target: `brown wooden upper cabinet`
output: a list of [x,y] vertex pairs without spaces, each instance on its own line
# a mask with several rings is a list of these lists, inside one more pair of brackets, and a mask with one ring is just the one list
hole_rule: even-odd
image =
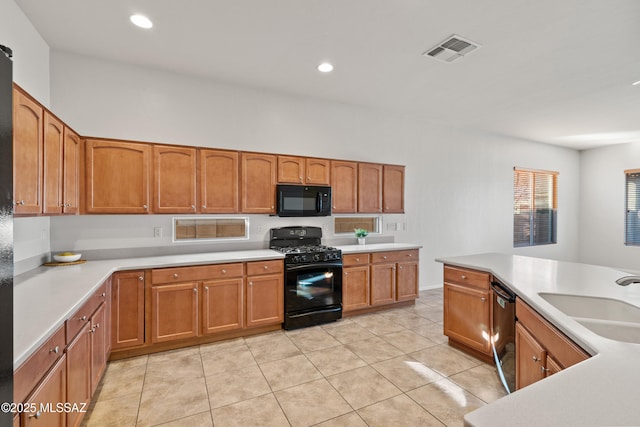
[[14,86],[13,97],[14,153],[13,157],[14,167],[14,183],[15,211],[16,215],[51,214],[74,214],[78,212],[79,199],[78,195],[80,138],[61,121],[25,93],[19,87]]
[[148,144],[96,139],[86,139],[86,213],[148,213],[150,201],[151,146]]
[[275,213],[275,192],[277,161],[277,157],[273,155],[258,153],[243,152],[241,155],[241,212],[246,213],[258,213],[268,214]]
[[391,165],[383,165],[383,185],[382,189],[383,207],[383,212],[388,213],[404,213],[404,185],[405,167],[403,166]]
[[44,187],[43,198],[43,213],[48,214],[58,214],[62,213],[63,207],[63,164],[64,134],[64,126],[62,122],[45,110],[44,115],[44,143],[43,147],[44,159],[44,179],[43,183]]
[[44,110],[40,105],[18,89],[14,88],[13,95],[13,151],[14,189],[15,214],[37,214],[42,212],[43,135],[43,120]]
[[239,204],[238,184],[239,170],[239,153],[234,151],[199,149],[200,176],[199,174],[200,213],[237,213]]
[[287,156],[278,156],[278,171],[277,173],[278,183],[297,184],[322,185],[330,185],[330,160],[324,159]]
[[365,213],[377,213],[382,212],[382,186],[383,168],[381,164],[363,163],[358,163],[358,212]]
[[345,161],[331,161],[331,176],[332,198],[332,209],[333,213],[357,213],[358,176],[358,163]]
[[196,213],[196,173],[197,161],[195,148],[153,145],[153,173],[154,179],[153,202],[153,212],[158,213]]
[[79,211],[79,194],[80,174],[79,170],[80,165],[81,139],[79,135],[67,127],[64,127],[64,150],[63,173],[63,214],[77,214]]

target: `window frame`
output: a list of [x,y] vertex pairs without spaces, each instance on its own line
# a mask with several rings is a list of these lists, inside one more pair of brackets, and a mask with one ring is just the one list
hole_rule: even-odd
[[371,219],[375,220],[376,230],[367,230],[369,235],[376,234],[380,235],[383,234],[383,220],[381,215],[333,215],[333,227],[334,235],[339,236],[345,236],[354,234],[354,230],[347,231],[343,232],[338,232],[336,228],[336,220],[344,218],[348,218],[354,220],[356,220],[360,218],[365,219]]
[[[558,178],[559,172],[554,171],[513,167],[513,205],[512,210],[513,232],[512,236],[513,240],[513,247],[517,248],[557,244],[558,237],[557,226],[558,200]],[[529,197],[528,201],[529,208],[524,211],[529,217],[528,221],[529,233],[528,232],[529,239],[526,243],[517,239],[519,233],[524,234],[522,231],[525,227],[517,223],[518,219],[516,215],[522,215],[522,212],[517,209],[519,202],[518,197],[524,192],[518,190],[518,177],[525,174],[529,175],[527,192]],[[545,193],[537,193],[536,188],[537,176],[543,179],[547,179],[551,181],[551,201],[548,196],[542,200],[543,204],[550,204],[551,208],[544,208],[536,209],[536,199]],[[545,221],[551,232],[545,233],[549,238],[543,241],[538,239],[542,236],[535,231],[544,225]],[[539,210],[551,210],[550,218],[546,219],[537,216]],[[525,188],[525,185],[521,185],[520,188]]]
[[[625,178],[625,205],[624,236],[624,242],[625,246],[640,246],[640,169],[624,170]],[[635,197],[635,209],[633,210],[638,219],[634,225],[630,225],[630,212],[631,212],[629,204],[631,196],[629,192],[630,182],[631,184],[630,178],[633,177],[633,183],[635,186],[635,194],[632,195]],[[630,235],[632,236],[630,240]]]
[[[221,216],[199,215],[197,216],[180,216],[172,217],[172,243],[186,243],[190,244],[197,243],[201,243],[224,242],[233,241],[250,240],[250,226],[249,217]],[[245,233],[244,236],[224,237],[217,237],[182,239],[176,238],[176,225],[178,220],[191,220],[195,221],[202,220],[200,221],[213,220],[244,220]]]

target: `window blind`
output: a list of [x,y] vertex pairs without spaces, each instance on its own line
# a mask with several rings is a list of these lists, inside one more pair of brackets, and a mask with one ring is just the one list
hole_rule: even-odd
[[630,170],[625,172],[626,178],[626,204],[625,209],[626,213],[625,228],[625,245],[640,245],[640,170]]
[[526,169],[514,168],[514,205],[513,209],[514,221],[514,232],[513,237],[514,247],[530,246],[557,243],[557,172],[541,171]]

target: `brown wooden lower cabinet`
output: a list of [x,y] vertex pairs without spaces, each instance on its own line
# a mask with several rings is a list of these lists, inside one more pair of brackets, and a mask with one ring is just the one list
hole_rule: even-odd
[[414,300],[418,297],[418,284],[419,254],[418,250],[403,250],[384,252],[348,254],[343,255],[343,311],[348,313],[379,306]]
[[590,356],[554,326],[539,315],[536,311],[517,297],[516,302],[516,316],[518,320],[516,324],[516,389],[520,389],[589,358]]
[[232,330],[242,329],[244,325],[244,281],[242,277],[239,278],[220,280],[203,281],[202,312],[202,330],[203,334],[210,334]]
[[[91,381],[92,377],[91,372],[91,324],[87,321],[73,341],[67,347],[66,353],[67,361],[67,401],[81,405],[83,403],[87,405],[91,401],[92,390]],[[67,426],[74,427],[80,425],[82,418],[82,413],[78,412],[70,412],[67,416]]]
[[112,349],[114,350],[144,345],[145,341],[144,326],[145,328],[145,271],[126,271],[115,273],[112,277],[112,297],[111,308]]
[[186,283],[154,285],[151,290],[151,310],[152,314],[151,327],[151,343],[156,343],[176,340],[198,336],[198,309],[199,305],[198,290],[198,282],[184,282]]
[[[55,364],[32,393],[25,401],[31,404],[35,404],[36,412],[23,412],[21,415],[21,427],[37,426],[52,427],[66,427],[66,414],[64,411],[56,412],[55,407],[56,403],[61,402],[63,403],[67,401],[66,390],[66,355],[63,355]],[[49,410],[42,410],[41,405],[46,405],[48,404],[55,405]]]
[[251,327],[264,325],[281,323],[284,319],[284,292],[283,273],[269,275],[253,276],[247,276],[246,305],[246,326]]
[[489,339],[490,333],[490,299],[488,290],[480,290],[459,285],[444,283],[444,332],[449,338],[472,349],[488,355],[491,351]]
[[107,304],[101,304],[92,316],[90,321],[91,329],[91,392],[94,393],[106,368],[107,362],[109,355],[107,350],[108,348],[107,341],[111,340],[107,333],[108,329],[107,324],[111,321],[107,317],[106,308]]

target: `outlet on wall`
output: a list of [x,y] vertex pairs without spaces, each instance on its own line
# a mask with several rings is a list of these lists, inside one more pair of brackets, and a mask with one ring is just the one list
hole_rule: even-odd
[[156,237],[158,238],[163,236],[163,231],[162,227],[154,227],[154,237]]

